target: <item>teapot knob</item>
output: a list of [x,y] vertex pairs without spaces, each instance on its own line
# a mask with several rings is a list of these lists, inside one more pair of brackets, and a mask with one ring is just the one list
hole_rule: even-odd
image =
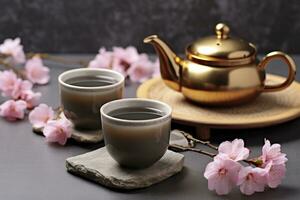
[[224,39],[228,38],[228,35],[230,31],[229,27],[226,24],[222,23],[218,23],[215,28],[215,31],[218,39]]

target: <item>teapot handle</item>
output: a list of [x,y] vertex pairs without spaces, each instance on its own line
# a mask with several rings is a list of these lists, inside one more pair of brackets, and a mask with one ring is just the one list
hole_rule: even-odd
[[267,64],[273,59],[280,59],[284,61],[287,64],[289,72],[287,78],[283,83],[275,85],[265,85],[263,89],[263,92],[270,92],[279,91],[284,89],[291,85],[295,78],[296,72],[296,65],[293,59],[288,55],[282,52],[278,51],[274,51],[266,55],[263,59],[258,65],[259,68],[262,69],[266,68]]

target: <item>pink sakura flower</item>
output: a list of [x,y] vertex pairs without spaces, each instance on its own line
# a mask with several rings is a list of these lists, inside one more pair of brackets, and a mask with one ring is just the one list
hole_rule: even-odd
[[[270,188],[274,188],[278,187],[281,183],[282,179],[285,177],[286,169],[286,165],[284,164],[273,165],[272,161],[264,168],[269,168],[269,171],[267,175],[267,183]],[[267,166],[270,165],[269,167]]]
[[131,81],[136,82],[142,82],[148,79],[152,76],[154,68],[153,67],[153,63],[149,60],[147,55],[146,54],[142,54],[138,60],[131,65],[127,72]]
[[269,140],[265,139],[265,143],[262,149],[262,155],[261,157],[264,164],[264,166],[268,164],[271,160],[273,163],[273,165],[278,165],[286,163],[288,159],[286,158],[286,154],[282,153],[281,150],[281,145],[279,144],[275,144],[271,145]]
[[54,117],[54,112],[52,108],[45,104],[40,104],[40,105],[34,108],[29,114],[29,120],[33,127],[38,129],[40,128],[44,128],[48,121],[53,119]]
[[100,48],[99,52],[93,60],[89,62],[89,63],[88,67],[93,68],[111,68],[112,60],[112,56],[113,56],[112,52],[106,51],[106,49],[104,48]]
[[231,142],[227,141],[221,143],[218,149],[219,153],[219,155],[222,154],[224,154],[228,156],[228,158],[233,160],[236,161],[244,160],[244,159],[248,158],[249,154],[249,149],[244,147],[244,141],[241,139],[236,139]]
[[235,139],[234,141],[230,142],[227,141],[220,144],[218,149],[219,153],[214,157],[214,161],[209,163],[206,168],[204,175],[208,180],[208,188],[211,190],[216,190],[217,194],[221,195],[229,193],[233,186],[238,185],[241,192],[247,195],[250,195],[256,192],[263,192],[266,185],[267,185],[271,188],[276,188],[285,176],[287,159],[285,154],[281,152],[281,146],[278,144],[271,145],[269,140],[265,140],[265,143],[262,149],[262,157],[250,160],[259,167],[244,167],[238,162],[247,159],[249,155],[249,151],[246,147],[245,149],[243,140],[239,139]]
[[15,38],[14,40],[12,39],[6,39],[3,44],[0,45],[0,53],[7,55],[12,57],[12,61],[17,64],[20,64],[25,62],[25,55],[23,50],[23,46],[19,43],[21,42],[20,38]]
[[44,66],[41,58],[37,56],[34,56],[34,57],[26,62],[25,67],[25,74],[28,80],[29,80],[33,83],[41,84],[45,84],[49,82],[50,77],[49,76],[49,71],[48,67]]
[[2,71],[4,72],[0,72],[0,88],[2,91],[2,95],[10,97],[16,100],[19,99],[25,100],[27,103],[28,108],[31,108],[37,105],[39,100],[41,96],[41,93],[35,93],[31,90],[32,86],[31,82],[17,78],[17,75],[12,71]]
[[6,96],[11,96],[12,92],[13,91],[18,78],[17,79],[17,75],[11,70],[6,70],[2,72],[0,72],[0,90],[1,90],[3,95]]
[[281,150],[281,145],[279,144],[271,144],[269,140],[265,139],[265,143],[262,149],[262,154],[261,158],[263,162],[262,167],[268,168],[266,167],[270,168],[269,172],[267,176],[267,182],[268,186],[272,188],[276,188],[281,182],[284,177],[285,177],[286,169],[286,163],[288,159],[286,158],[286,154],[282,153]]
[[38,92],[36,93],[31,90],[26,90],[22,92],[21,97],[22,100],[26,101],[27,105],[27,108],[30,109],[31,109],[39,104],[40,96],[41,98],[41,93]]
[[9,95],[11,97],[14,99],[20,99],[24,92],[32,89],[32,83],[26,80],[23,80],[18,78],[14,85],[13,89]]
[[247,195],[251,195],[256,192],[263,192],[267,181],[266,176],[268,172],[268,169],[264,169],[257,167],[253,167],[249,166],[247,167],[242,167],[239,173],[238,183],[237,183],[240,187],[240,191],[245,194]]
[[101,48],[95,58],[89,63],[88,67],[93,68],[106,68],[111,69],[118,72],[122,74],[126,77],[127,75],[134,82],[141,82],[153,76],[153,73],[159,74],[159,61],[151,62],[146,54],[139,54],[135,47],[130,46],[126,48],[118,47],[114,47],[112,51],[108,51],[107,52],[105,48]]
[[135,62],[137,62],[139,58],[139,55],[136,48],[131,46],[130,46],[126,48],[116,47],[113,48],[113,54],[112,69],[119,72],[125,76],[127,76],[127,71],[131,65],[132,64]]
[[208,180],[208,189],[211,190],[215,190],[218,195],[224,195],[229,193],[234,186],[236,186],[238,179],[238,174],[241,167],[239,163],[227,158],[228,157],[219,156],[219,157],[214,159],[214,161],[210,162],[207,166],[204,173],[204,177]]
[[60,118],[62,119],[54,120],[49,120],[44,128],[43,133],[46,138],[46,141],[49,142],[57,142],[62,145],[63,145],[66,143],[67,139],[71,137],[72,131],[72,125],[70,121],[64,118]]
[[23,119],[25,114],[25,110],[27,106],[26,107],[26,102],[22,100],[15,101],[13,100],[9,100],[0,105],[0,116],[4,117],[8,120],[10,121],[14,121],[18,119]]

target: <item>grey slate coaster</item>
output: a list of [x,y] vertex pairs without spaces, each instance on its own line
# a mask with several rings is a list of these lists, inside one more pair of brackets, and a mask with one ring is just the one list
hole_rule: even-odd
[[102,141],[103,141],[104,137],[103,138],[102,130],[90,131],[86,131],[82,132],[74,129],[72,133],[71,138],[78,142],[83,143],[98,143]]
[[147,187],[159,182],[181,171],[183,167],[184,155],[168,150],[164,156],[157,162],[153,165],[148,168],[144,169],[135,170],[131,169],[121,168],[118,163],[111,158],[107,151],[105,147],[96,150],[88,153],[73,157],[68,158],[66,161],[66,165],[67,171],[95,182],[108,187],[122,189],[134,189]]

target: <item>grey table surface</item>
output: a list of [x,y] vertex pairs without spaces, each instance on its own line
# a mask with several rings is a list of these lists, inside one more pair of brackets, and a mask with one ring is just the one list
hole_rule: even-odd
[[[0,118],[0,200],[31,200],[70,199],[75,200],[88,199],[103,199],[107,200],[120,199],[141,199],[145,200],[150,199],[170,199],[174,200],[181,199],[239,199],[243,198],[256,199],[300,199],[300,160],[299,156],[300,148],[300,118],[287,123],[267,128],[259,129],[229,130],[213,130],[212,135],[212,141],[216,144],[224,140],[230,140],[237,137],[245,140],[247,146],[252,149],[252,155],[259,155],[264,138],[268,138],[273,142],[278,142],[282,144],[282,149],[288,156],[287,172],[286,177],[280,187],[276,189],[268,189],[263,193],[257,193],[249,198],[241,194],[236,188],[229,195],[221,197],[212,192],[207,189],[207,181],[203,176],[204,169],[210,158],[191,152],[185,152],[184,170],[180,173],[158,184],[152,186],[148,188],[130,191],[118,191],[109,189],[67,173],[65,167],[65,159],[69,157],[81,154],[103,146],[103,144],[95,145],[78,145],[74,143],[69,143],[65,146],[45,143],[44,138],[33,133],[27,119],[14,123],[8,122]],[[66,64],[63,65],[52,62],[45,63],[51,68],[51,84],[35,88],[43,94],[41,101],[55,107],[59,105],[57,78],[60,73],[70,68],[78,67],[78,65]],[[285,68],[278,63],[272,63],[268,72],[285,75]],[[125,97],[134,97],[138,84],[127,84]],[[76,55],[64,57],[71,63],[81,60],[88,60],[91,56]],[[300,56],[294,56],[296,63],[300,64]],[[297,80],[300,81],[300,73],[298,73]],[[0,101],[4,100],[1,96]]]

